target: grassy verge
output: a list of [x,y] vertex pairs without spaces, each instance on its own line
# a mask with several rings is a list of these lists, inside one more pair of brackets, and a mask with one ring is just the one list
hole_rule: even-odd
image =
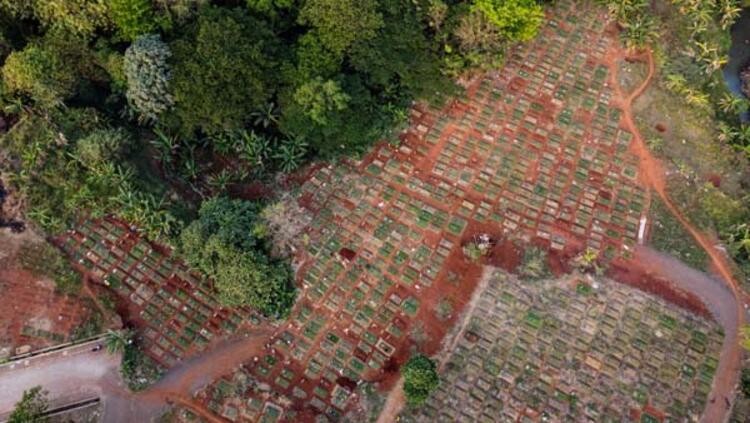
[[651,216],[652,226],[650,238],[650,243],[655,249],[669,254],[679,259],[694,268],[705,271],[709,263],[709,258],[706,253],[685,230],[682,226],[671,214],[661,200],[653,198],[651,208]]

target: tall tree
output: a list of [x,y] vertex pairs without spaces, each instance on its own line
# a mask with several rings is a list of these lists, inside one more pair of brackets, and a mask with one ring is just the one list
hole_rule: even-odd
[[185,35],[172,44],[174,76],[172,82],[175,105],[174,114],[183,133],[189,136],[199,129],[208,133],[240,129],[253,111],[265,104],[271,95],[274,75],[271,55],[277,44],[277,39],[264,23],[253,18],[244,9],[229,9],[211,6],[202,8],[197,22],[188,29]]
[[383,25],[383,17],[377,10],[377,0],[306,0],[300,12],[299,21],[303,24],[313,27],[325,47],[337,54],[343,54],[354,42],[372,39]]
[[439,378],[437,371],[436,363],[432,360],[424,355],[419,354],[413,356],[402,366],[401,371],[404,381],[404,391],[407,401],[411,405],[420,405],[427,399],[431,392],[435,390],[439,384]]

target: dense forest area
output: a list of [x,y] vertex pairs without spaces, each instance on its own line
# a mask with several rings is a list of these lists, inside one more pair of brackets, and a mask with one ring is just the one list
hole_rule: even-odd
[[[309,160],[355,154],[404,127],[413,100],[436,102],[458,90],[453,80],[469,70],[499,64],[508,45],[533,38],[543,18],[542,6],[534,0],[221,0],[0,0],[0,101],[3,128],[1,161],[4,181],[24,198],[26,218],[47,234],[57,234],[81,218],[114,215],[134,225],[151,239],[175,246],[193,267],[212,277],[227,305],[252,304],[270,315],[282,315],[291,303],[291,272],[283,261],[270,257],[265,236],[258,222],[261,205],[246,200],[223,198],[257,182],[272,181],[275,174],[292,172]],[[244,278],[258,283],[239,286]]]

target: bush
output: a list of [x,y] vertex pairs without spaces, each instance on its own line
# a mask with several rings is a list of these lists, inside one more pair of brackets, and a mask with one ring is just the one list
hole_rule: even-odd
[[145,389],[160,379],[164,370],[160,368],[157,363],[147,356],[136,343],[128,343],[124,346],[120,372],[123,378],[131,390],[138,391]]
[[14,52],[8,56],[2,69],[2,75],[5,88],[11,92],[19,93],[27,95],[39,105],[45,107],[57,106],[66,98],[72,94],[76,79],[74,74],[55,53],[48,50],[39,45],[31,44],[23,50]]
[[214,198],[203,203],[197,219],[184,229],[180,237],[181,253],[188,264],[213,279],[220,301],[227,306],[251,305],[267,316],[281,317],[286,315],[293,304],[295,296],[295,289],[292,283],[292,271],[286,263],[272,260],[268,256],[265,241],[265,228],[258,219],[259,205],[246,201],[221,198]]
[[401,373],[404,379],[404,391],[408,404],[414,406],[418,406],[425,402],[428,397],[438,386],[440,381],[437,372],[436,363],[429,358],[423,355],[415,355],[410,358],[408,362],[404,364],[401,369]]
[[126,96],[129,104],[142,120],[156,121],[160,114],[170,109],[175,102],[170,92],[169,83],[171,76],[170,68],[167,62],[171,55],[169,48],[166,44],[162,42],[159,35],[147,35],[139,37],[126,51],[123,64],[124,72],[127,82]]
[[47,391],[43,391],[41,386],[36,386],[28,390],[24,390],[21,400],[15,404],[14,408],[8,419],[8,423],[41,423],[48,422],[50,418],[43,416],[47,412],[49,406],[47,396]]
[[125,40],[134,40],[140,36],[151,32],[156,29],[156,24],[150,0],[109,0],[110,11],[115,25],[118,29],[118,33],[119,37]]

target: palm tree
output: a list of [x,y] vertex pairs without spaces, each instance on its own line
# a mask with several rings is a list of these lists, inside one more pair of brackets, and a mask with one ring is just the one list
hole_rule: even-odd
[[718,127],[719,131],[718,140],[722,142],[728,143],[732,143],[738,133],[735,128],[728,124],[724,122],[720,122]]
[[226,190],[227,186],[231,183],[232,179],[232,174],[226,169],[222,169],[220,172],[210,175],[207,182],[214,190],[218,192],[222,192]]
[[624,24],[623,38],[627,47],[633,49],[641,48],[655,40],[658,35],[655,23],[653,19],[650,15],[640,15]]
[[251,117],[255,120],[253,120],[254,125],[258,126],[262,126],[263,128],[267,128],[273,124],[278,124],[278,109],[274,102],[269,102],[260,109],[255,111],[251,113]]
[[669,74],[666,76],[666,80],[665,84],[668,89],[677,93],[679,93],[683,91],[685,87],[687,82],[684,76],[680,74]]
[[125,329],[118,331],[110,330],[107,331],[104,339],[105,347],[110,354],[114,354],[123,352],[127,345],[133,344],[133,339],[135,334],[133,330],[129,329]]
[[294,137],[286,140],[277,150],[273,157],[279,161],[279,169],[286,173],[290,172],[298,168],[301,164],[303,159],[307,152],[307,147],[308,145],[302,138]]
[[728,114],[739,114],[748,109],[747,100],[734,95],[730,93],[725,93],[723,97],[719,100],[718,104],[721,111]]
[[149,142],[160,152],[160,160],[164,166],[171,166],[174,155],[178,149],[180,144],[179,140],[177,136],[170,136],[165,133],[159,128],[154,128],[153,131],[157,138]]
[[735,0],[721,0],[720,8],[719,6],[721,16],[720,21],[721,29],[725,31],[729,29],[740,15],[743,9],[737,4],[739,3]]
[[265,167],[265,161],[267,160],[270,150],[270,143],[269,139],[252,131],[248,132],[243,130],[241,141],[241,151],[239,151],[243,159],[252,165],[261,169]]

